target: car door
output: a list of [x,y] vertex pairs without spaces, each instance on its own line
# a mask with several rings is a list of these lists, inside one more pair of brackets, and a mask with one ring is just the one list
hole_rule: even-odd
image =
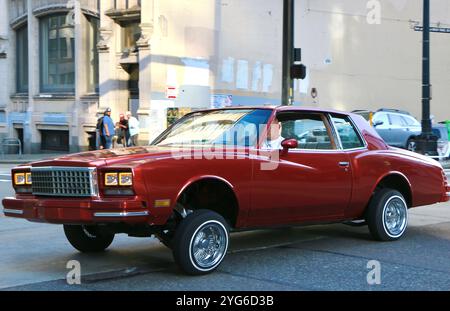
[[326,114],[314,112],[280,112],[277,117],[282,125],[282,139],[297,139],[299,148],[287,151],[273,150],[261,150],[253,163],[252,203],[249,218],[249,223],[255,226],[281,224],[291,224],[310,221],[332,220],[342,218],[350,200],[352,185],[352,179],[350,159],[347,153],[340,149],[338,140],[335,136],[331,122]]
[[391,122],[390,132],[391,140],[392,141],[390,145],[403,148],[406,146],[406,142],[409,137],[408,126],[402,116],[402,115],[394,113],[392,113],[388,115]]

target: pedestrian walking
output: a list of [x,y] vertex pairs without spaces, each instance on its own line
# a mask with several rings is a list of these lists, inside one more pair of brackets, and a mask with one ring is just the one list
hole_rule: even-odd
[[104,147],[104,149],[112,149],[113,139],[113,138],[115,134],[115,126],[113,121],[111,117],[111,108],[107,108],[105,111],[103,119],[103,130],[102,130],[105,142]]
[[134,117],[130,111],[126,112],[126,114],[128,122],[129,142],[129,146],[138,146],[139,128],[139,121]]

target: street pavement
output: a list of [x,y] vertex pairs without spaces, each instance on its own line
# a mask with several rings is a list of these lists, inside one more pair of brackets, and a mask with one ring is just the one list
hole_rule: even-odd
[[[61,226],[38,224],[7,218],[0,214],[0,290],[7,290],[166,290],[214,290],[218,291],[239,290],[263,291],[270,290],[290,291],[295,290],[361,290],[365,291],[384,290],[450,290],[450,203],[414,209],[410,213],[410,228],[402,240],[392,243],[380,243],[372,240],[366,227],[355,228],[339,224],[238,233],[232,234],[230,251],[223,263],[215,273],[200,277],[190,277],[182,274],[173,261],[170,251],[153,238],[141,239],[118,236],[107,252],[101,254],[89,255],[77,253],[66,240]],[[71,259],[81,262],[82,285],[68,285],[65,278],[69,270],[65,267]],[[10,165],[2,164],[0,168],[0,198],[13,195],[9,173]],[[367,276],[371,270],[367,263],[373,260],[379,261],[381,269],[380,285],[368,285]]]

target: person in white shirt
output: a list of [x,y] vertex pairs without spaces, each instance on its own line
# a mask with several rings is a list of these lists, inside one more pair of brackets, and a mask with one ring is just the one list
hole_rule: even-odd
[[129,146],[138,146],[139,126],[139,121],[133,116],[132,115],[130,111],[126,112],[126,114],[128,121],[129,133],[130,139]]
[[277,119],[274,119],[270,127],[268,132],[267,139],[263,144],[262,148],[265,149],[275,150],[279,150],[283,149],[281,143],[285,140],[282,136],[282,126],[281,122]]

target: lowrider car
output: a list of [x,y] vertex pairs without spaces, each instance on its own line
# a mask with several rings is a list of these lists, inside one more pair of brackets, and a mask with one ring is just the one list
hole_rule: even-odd
[[5,216],[26,219],[30,221],[63,225],[66,237],[73,247],[82,252],[101,252],[110,246],[116,234],[124,233],[134,237],[155,237],[172,250],[175,262],[188,274],[197,275],[212,272],[221,264],[228,250],[230,232],[271,227],[333,223],[364,222],[374,239],[381,241],[394,241],[404,236],[408,223],[408,210],[415,207],[449,201],[450,190],[444,171],[439,163],[426,157],[404,150],[388,146],[363,117],[338,111],[289,107],[275,107],[243,108],[207,110],[190,113],[172,125],[149,146],[81,153],[33,163],[12,169],[12,175],[15,197],[2,199]]

